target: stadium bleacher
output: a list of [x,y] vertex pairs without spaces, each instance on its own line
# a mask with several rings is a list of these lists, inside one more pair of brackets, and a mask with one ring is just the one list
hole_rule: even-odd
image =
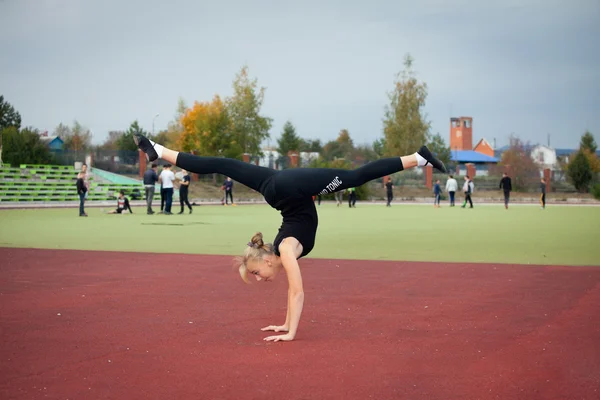
[[[0,202],[49,202],[80,201],[75,186],[78,171],[73,166],[51,165],[39,165],[23,164],[18,168],[4,166],[0,167]],[[116,198],[120,190],[124,191],[127,196],[131,198],[134,193],[144,196],[143,187],[140,182],[130,178],[122,182],[112,182],[101,177],[95,180],[96,174],[92,172],[90,178],[90,189],[87,201],[110,201]],[[160,200],[160,194],[158,190],[155,194],[154,199]]]

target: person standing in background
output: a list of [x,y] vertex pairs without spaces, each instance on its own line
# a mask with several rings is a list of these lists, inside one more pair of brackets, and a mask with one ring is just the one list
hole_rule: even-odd
[[174,174],[171,170],[171,166],[172,165],[168,164],[164,166],[163,170],[160,175],[159,180],[161,182],[165,195],[165,203],[164,214],[168,215],[172,215],[171,209],[172,203],[174,183],[175,179],[176,179]]
[[85,199],[88,191],[85,185],[84,178],[85,180],[85,173],[82,171],[78,173],[77,178],[76,185],[79,198],[80,202],[79,209],[79,216],[82,217],[86,217],[89,216],[85,213],[84,208]]
[[189,209],[189,214],[193,213],[192,212],[192,208],[188,200],[188,194],[189,186],[191,182],[191,178],[188,172],[182,169],[183,176],[182,181],[179,188],[179,193],[181,210],[178,214],[183,214],[184,210],[184,202]]
[[541,179],[540,188],[541,193],[540,195],[540,199],[541,209],[543,210],[545,209],[546,201],[546,183],[545,178],[542,177]]
[[387,201],[387,207],[391,207],[391,202],[393,199],[393,190],[394,186],[392,182],[391,178],[387,180],[387,181],[384,185],[385,189],[386,187]]
[[446,191],[448,192],[449,196],[450,203],[450,207],[454,207],[455,205],[455,194],[458,189],[458,185],[457,181],[453,177],[453,175],[449,175],[449,177],[446,184]]
[[147,205],[147,214],[149,215],[154,214],[152,207],[152,202],[154,195],[155,189],[155,185],[158,180],[157,170],[158,166],[156,163],[153,163],[150,169],[145,172],[143,178],[143,182],[145,190],[145,197]]
[[229,178],[228,176],[223,185],[225,194],[225,205],[228,205],[228,199],[232,200],[231,201],[232,206],[235,206],[232,195],[233,185],[234,183],[230,177]]
[[508,209],[508,206],[510,198],[510,193],[512,189],[511,179],[507,174],[505,171],[499,185],[499,189],[503,189],[504,195],[504,199],[505,209]]
[[440,208],[441,190],[440,184],[440,180],[438,179],[435,184],[434,187],[434,208]]
[[349,194],[348,203],[350,208],[355,208],[356,200],[356,188],[354,187],[347,189]]
[[465,208],[467,203],[467,201],[470,205],[469,209],[470,208],[473,208],[473,203],[471,198],[471,194],[473,190],[473,186],[474,186],[468,175],[466,175],[464,179],[465,179],[465,182],[463,186],[463,191],[465,195],[465,198],[464,203],[461,208]]

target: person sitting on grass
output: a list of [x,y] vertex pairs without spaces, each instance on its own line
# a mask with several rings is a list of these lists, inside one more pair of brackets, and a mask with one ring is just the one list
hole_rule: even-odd
[[117,209],[109,211],[108,213],[111,214],[121,214],[126,213],[128,212],[132,214],[133,213],[131,208],[129,202],[128,198],[124,196],[124,191],[121,190],[118,197],[117,202]]

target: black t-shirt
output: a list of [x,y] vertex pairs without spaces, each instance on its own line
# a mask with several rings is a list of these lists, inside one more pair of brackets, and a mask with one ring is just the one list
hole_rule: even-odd
[[388,181],[385,185],[386,188],[388,193],[391,193],[392,191],[393,183],[390,181]]
[[[189,187],[189,183],[188,185],[185,185],[181,184],[179,190],[182,191],[187,191]],[[191,180],[190,175],[185,175],[183,178],[183,182],[191,182]]]
[[299,241],[303,247],[302,254],[297,258],[302,258],[310,253],[314,246],[318,222],[318,218],[316,208],[312,198],[301,195],[295,190],[296,186],[292,182],[281,179],[275,174],[264,182],[262,187],[258,188],[269,205],[280,211],[283,218],[282,224],[273,242],[275,254],[281,256],[278,248],[285,237],[293,237]]

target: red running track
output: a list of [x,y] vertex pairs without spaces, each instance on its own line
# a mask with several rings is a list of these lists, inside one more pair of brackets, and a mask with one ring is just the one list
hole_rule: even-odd
[[297,338],[294,342],[265,343],[260,327],[285,321],[286,280],[245,286],[231,268],[231,257],[107,252],[62,251],[0,248],[0,310],[1,314],[0,399],[409,399],[413,400],[452,399],[600,399],[600,268],[318,260],[301,260],[306,292],[305,309]]

